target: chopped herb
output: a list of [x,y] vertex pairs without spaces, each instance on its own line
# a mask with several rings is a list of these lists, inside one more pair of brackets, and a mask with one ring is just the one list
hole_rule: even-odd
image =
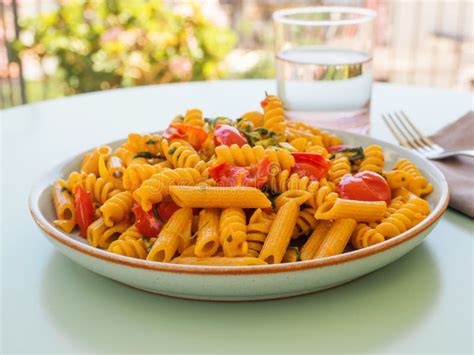
[[159,142],[152,139],[148,139],[150,140],[146,141],[146,144],[149,145],[153,145],[159,143]]
[[61,192],[66,192],[70,194],[72,194],[70,190],[67,188],[63,186],[61,189]]
[[229,235],[226,239],[226,241],[230,243],[231,241],[232,243],[233,239],[231,235]]
[[360,159],[364,159],[365,157],[365,155],[362,147],[358,147],[354,148],[348,148],[340,150],[334,153],[330,158],[331,159],[335,158],[336,154],[345,153],[356,153],[352,155],[347,155],[348,159],[352,162]]
[[295,152],[297,151],[292,145],[287,142],[281,142],[279,143],[279,147],[281,147],[283,149],[287,150],[291,152]]
[[173,147],[168,150],[168,154],[171,155],[175,153],[177,149],[177,147]]
[[232,120],[226,117],[220,116],[222,117],[208,118],[204,118],[205,122],[207,122],[208,123],[209,131],[214,131],[216,126],[219,121],[221,121],[226,124],[234,126]]
[[154,217],[158,220],[162,222],[164,222],[161,218],[161,217],[158,212],[158,205],[155,205],[152,209]]
[[247,140],[247,142],[250,146],[254,146],[254,143],[255,137],[251,136],[253,135],[245,131],[240,132],[244,135]]
[[158,159],[162,157],[159,155],[155,155],[149,152],[139,152],[133,157],[136,158],[154,159]]
[[261,127],[257,128],[254,131],[266,136],[273,137],[276,135],[275,133],[265,128]]

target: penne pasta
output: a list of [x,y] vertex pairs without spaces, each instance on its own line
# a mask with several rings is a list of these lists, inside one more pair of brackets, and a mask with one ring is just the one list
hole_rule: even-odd
[[345,218],[352,218],[359,222],[373,222],[382,220],[386,211],[387,207],[386,203],[383,201],[360,201],[337,198],[332,203],[321,205],[317,210],[314,217],[318,220],[327,220]]
[[169,190],[171,196],[175,203],[182,207],[201,208],[228,208],[232,207],[243,208],[266,208],[271,207],[271,201],[258,189],[250,187],[235,187],[231,188],[223,187],[195,186],[171,186]]
[[84,232],[90,245],[124,257],[177,264],[220,266],[245,266],[300,262],[343,253],[350,240],[352,249],[363,249],[400,235],[418,224],[430,214],[430,206],[424,196],[432,191],[433,186],[414,163],[402,157],[392,166],[381,145],[344,147],[339,137],[306,123],[288,120],[282,100],[275,95],[267,95],[260,104],[262,110],[246,112],[235,119],[219,116],[213,119],[197,108],[187,109],[175,117],[163,134],[146,134],[130,133],[125,141],[113,150],[107,145],[99,146],[85,154],[80,165],[52,185],[51,196],[56,216],[52,223],[67,233]]
[[69,191],[58,182],[53,186],[52,191],[53,202],[56,213],[58,219],[54,220],[53,223],[67,233],[70,233],[74,228],[76,224],[76,214],[75,205],[72,197]]
[[281,262],[291,239],[298,216],[299,212],[299,207],[297,202],[291,200],[280,208],[271,227],[262,249],[260,253],[259,258],[269,264],[275,264]]
[[319,221],[319,222],[306,242],[303,246],[301,250],[301,260],[309,260],[314,259],[315,253],[317,252],[323,241],[332,224],[332,221],[324,221]]
[[189,208],[182,208],[175,212],[164,226],[159,234],[155,243],[151,249],[147,257],[147,260],[163,262],[169,262],[174,256],[180,244],[180,240],[184,238],[187,234],[190,235],[191,222],[192,216],[192,210]]
[[357,224],[356,220],[349,218],[336,219],[329,229],[322,242],[320,246],[314,255],[314,259],[321,258],[341,254],[344,250]]
[[215,254],[220,244],[219,241],[219,225],[220,211],[217,209],[203,209],[199,214],[199,222],[198,227],[196,244],[194,252],[199,257],[209,257]]

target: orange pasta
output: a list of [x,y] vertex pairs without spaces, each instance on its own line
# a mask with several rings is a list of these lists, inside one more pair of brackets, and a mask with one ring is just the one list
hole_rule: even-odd
[[264,266],[268,264],[293,263],[327,257],[372,246],[404,233],[427,217],[431,211],[426,195],[434,189],[428,178],[411,160],[384,153],[382,145],[361,146],[352,140],[349,149],[335,147],[344,143],[336,135],[303,122],[287,120],[284,102],[277,96],[267,94],[253,110],[230,118],[224,113],[213,117],[199,108],[185,107],[171,121],[165,133],[132,133],[120,144],[98,146],[84,155],[80,164],[52,184],[51,197],[56,216],[51,219],[53,224],[67,233],[87,230],[87,240],[90,245],[124,257],[167,263],[214,266]]

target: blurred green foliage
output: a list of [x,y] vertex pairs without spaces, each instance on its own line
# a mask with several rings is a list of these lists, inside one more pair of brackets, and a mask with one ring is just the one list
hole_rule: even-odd
[[61,2],[61,6],[53,12],[41,14],[22,20],[21,27],[23,32],[33,37],[31,41],[24,40],[15,44],[15,49],[19,55],[27,52],[41,60],[52,57],[56,58],[66,94],[71,94],[118,87],[181,81],[218,79],[225,75],[226,71],[222,64],[223,59],[234,47],[236,40],[234,33],[229,29],[217,27],[204,17],[198,6],[193,6],[193,11],[189,14],[181,14],[171,11],[161,0],[72,0]]

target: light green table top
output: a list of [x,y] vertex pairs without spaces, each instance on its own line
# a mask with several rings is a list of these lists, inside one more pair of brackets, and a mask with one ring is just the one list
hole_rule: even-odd
[[[165,85],[88,94],[0,111],[1,153],[1,307],[1,353],[30,352],[92,353],[147,352],[175,353],[276,352],[318,352],[473,353],[473,256],[474,250],[473,221],[449,209],[428,239],[405,257],[382,269],[341,287],[315,294],[283,300],[248,303],[215,303],[173,299],[136,290],[97,275],[75,264],[57,251],[41,236],[29,214],[27,203],[28,193],[33,182],[52,166],[68,157],[97,145],[123,137],[130,131],[142,132],[163,129],[174,115],[192,107],[201,107],[208,116],[220,114],[236,115],[255,108],[265,90],[274,92],[274,81],[257,80]],[[460,116],[472,107],[472,94],[396,85],[376,84],[374,88],[372,116],[374,136],[394,142],[378,115],[383,112],[402,109],[412,116],[424,132],[431,133]]]

